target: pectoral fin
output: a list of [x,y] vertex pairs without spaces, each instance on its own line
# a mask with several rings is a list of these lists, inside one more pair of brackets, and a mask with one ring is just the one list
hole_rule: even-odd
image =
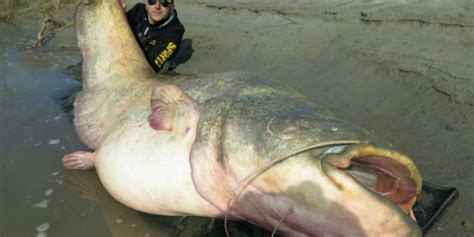
[[153,92],[151,98],[151,109],[152,111],[148,118],[149,124],[153,129],[158,130],[170,131],[176,138],[182,137],[189,133],[189,131],[195,128],[198,118],[198,114],[197,107],[192,98],[185,94],[182,90],[175,86],[171,85],[157,86]]
[[67,168],[69,169],[78,170],[88,170],[94,168],[95,156],[96,155],[92,152],[78,151],[73,153],[65,155],[62,160],[63,165]]

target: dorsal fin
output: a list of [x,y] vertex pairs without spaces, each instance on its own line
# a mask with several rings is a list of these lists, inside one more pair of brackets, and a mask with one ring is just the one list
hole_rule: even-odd
[[84,0],[76,7],[76,32],[79,46],[81,49],[83,57],[83,81],[85,87],[93,86],[103,82],[116,79],[118,74],[120,78],[127,78],[127,80],[142,80],[154,75],[153,69],[149,65],[132,32],[127,20],[120,0]]
[[195,131],[196,126],[199,116],[196,103],[180,89],[173,85],[162,85],[155,88],[152,94],[150,102],[152,111],[148,118],[149,123],[152,128],[156,130],[161,130],[170,131],[175,138],[182,138],[188,135],[188,133]]

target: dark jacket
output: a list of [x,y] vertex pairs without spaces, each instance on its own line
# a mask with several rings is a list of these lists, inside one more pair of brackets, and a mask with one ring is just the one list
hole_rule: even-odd
[[135,36],[145,54],[148,61],[156,72],[157,72],[163,67],[165,62],[171,60],[177,53],[185,31],[184,27],[179,20],[176,11],[173,12],[168,19],[165,19],[152,25],[148,21],[146,7],[144,3],[138,3],[126,13],[128,21]]

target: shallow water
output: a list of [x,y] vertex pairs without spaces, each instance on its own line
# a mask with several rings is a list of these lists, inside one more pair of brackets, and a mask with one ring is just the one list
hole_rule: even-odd
[[[43,49],[32,51],[24,51],[27,42],[19,29],[2,23],[0,26],[2,33],[10,37],[1,37],[1,59],[0,122],[2,126],[0,151],[2,168],[1,176],[1,195],[2,215],[0,215],[0,236],[33,236],[39,233],[49,234],[53,236],[68,233],[89,233],[93,230],[96,234],[105,235],[109,232],[107,228],[103,228],[104,224],[101,211],[97,206],[97,202],[81,198],[69,188],[65,178],[67,174],[60,164],[61,154],[83,146],[76,138],[74,130],[63,114],[50,98],[51,92],[61,89],[68,77],[60,71],[58,63],[69,57]],[[89,228],[84,228],[83,223]]]

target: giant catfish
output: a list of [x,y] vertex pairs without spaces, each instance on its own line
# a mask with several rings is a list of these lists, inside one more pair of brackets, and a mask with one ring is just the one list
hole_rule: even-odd
[[79,4],[76,10],[76,28],[78,43],[83,56],[84,88],[75,100],[74,125],[79,137],[93,152],[78,151],[64,156],[63,163],[67,168],[79,170],[95,168],[104,187],[115,199],[129,207],[143,212],[162,215],[193,215],[244,220],[282,235],[299,236],[421,236],[421,230],[413,219],[412,208],[421,189],[422,179],[415,165],[408,157],[390,149],[388,144],[365,130],[338,119],[330,112],[314,103],[297,91],[279,83],[251,73],[228,73],[170,76],[155,74],[145,59],[128,25],[119,0],[89,0]]

